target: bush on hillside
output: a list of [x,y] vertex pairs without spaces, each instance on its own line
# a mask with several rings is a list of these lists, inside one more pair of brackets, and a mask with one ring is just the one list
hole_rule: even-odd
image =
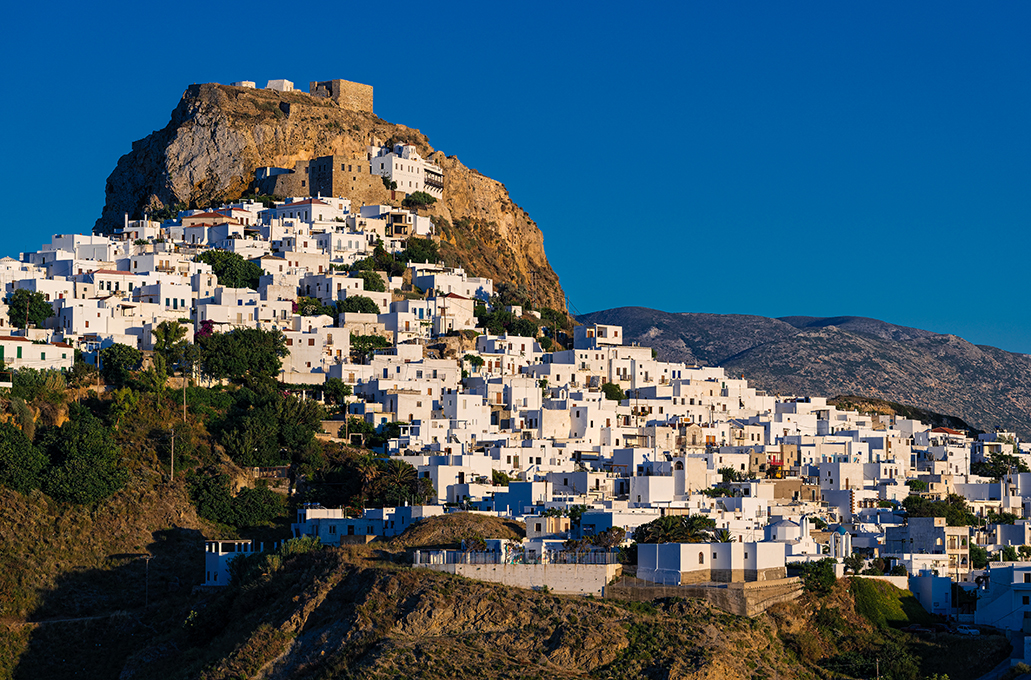
[[825,558],[816,562],[798,563],[789,563],[787,567],[789,571],[789,576],[798,576],[802,579],[804,591],[818,595],[827,595],[837,581],[834,568],[835,562],[834,558]]
[[128,479],[128,472],[118,464],[122,452],[114,442],[113,432],[103,422],[84,407],[78,406],[72,408],[71,418],[59,428],[51,428],[41,435],[52,465],[46,474],[43,487],[46,493],[58,501],[82,504],[94,503],[109,497],[124,487]]
[[208,472],[192,476],[189,481],[189,492],[199,516],[215,522],[241,528],[266,525],[285,513],[285,500],[281,495],[263,487],[242,489],[235,497],[231,494],[229,476],[223,473],[212,473]]
[[416,191],[411,194],[402,200],[402,206],[408,208],[414,208],[432,205],[438,201],[434,196],[422,191]]
[[9,423],[0,423],[0,485],[24,494],[41,487],[42,474],[48,463],[47,455],[35,447],[22,430]]

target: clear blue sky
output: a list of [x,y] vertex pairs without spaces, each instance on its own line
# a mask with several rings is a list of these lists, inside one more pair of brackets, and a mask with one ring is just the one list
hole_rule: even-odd
[[956,335],[1014,351],[1031,352],[1031,317],[1027,265],[1031,220],[1031,5],[1024,3],[581,3],[408,3],[297,5],[258,2],[135,4],[17,3],[8,9],[2,56],[8,67],[0,123],[6,155],[0,173],[8,198],[1,219],[5,255],[36,248],[56,231],[87,231],[101,212],[106,178],[132,142],[165,125],[185,87],[195,82],[288,78],[304,88],[309,80],[341,78],[372,84],[380,117],[423,130],[434,146],[504,183],[544,231],[546,252],[577,312],[635,304],[672,311],[826,316],[859,315]]

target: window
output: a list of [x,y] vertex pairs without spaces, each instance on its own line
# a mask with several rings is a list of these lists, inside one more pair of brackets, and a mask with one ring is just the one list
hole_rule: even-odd
[[698,563],[700,564],[704,564],[704,554],[703,552],[699,552],[698,557]]

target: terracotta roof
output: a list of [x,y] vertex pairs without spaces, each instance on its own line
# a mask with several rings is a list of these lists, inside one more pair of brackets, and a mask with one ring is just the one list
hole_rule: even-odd
[[129,275],[135,275],[132,271],[112,270],[100,269],[98,270],[94,270],[88,273],[95,274],[106,274]]
[[198,213],[192,215],[184,216],[185,219],[191,219],[205,217],[220,217],[224,218],[228,216],[216,211],[208,211],[210,212]]
[[277,207],[280,208],[285,208],[294,206],[307,205],[324,205],[329,207],[329,204],[317,199],[309,199],[311,198],[305,200],[287,204]]
[[931,432],[936,433],[944,433],[954,435],[964,435],[967,433],[960,431],[945,427],[938,427],[931,430]]

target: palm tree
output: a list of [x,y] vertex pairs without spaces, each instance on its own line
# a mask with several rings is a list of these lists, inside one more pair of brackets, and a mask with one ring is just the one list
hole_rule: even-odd
[[361,498],[361,505],[364,510],[368,496],[368,491],[372,483],[381,473],[381,469],[378,461],[372,453],[366,453],[357,458],[355,465],[362,483]]
[[407,499],[411,494],[411,487],[417,476],[416,470],[409,463],[396,459],[391,459],[387,463],[383,474],[387,481],[390,496],[393,502],[400,502]]
[[734,538],[730,531],[724,527],[711,532],[711,541],[718,543],[726,543],[733,542]]
[[702,515],[680,516],[667,515],[639,527],[634,533],[634,540],[640,543],[692,543],[707,542],[710,538],[710,532],[715,526],[715,521]]

